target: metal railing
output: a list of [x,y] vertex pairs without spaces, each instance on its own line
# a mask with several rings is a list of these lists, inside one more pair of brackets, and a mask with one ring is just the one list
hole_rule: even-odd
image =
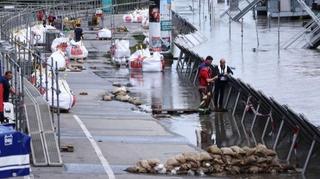
[[[270,98],[265,95],[261,91],[257,91],[249,85],[238,79],[230,77],[226,91],[226,96],[224,100],[224,107],[230,111],[236,120],[240,127],[239,129],[243,135],[241,139],[247,146],[253,146],[262,143],[277,151],[280,158],[281,159],[291,164],[297,162],[298,166],[302,166],[301,171],[304,174],[307,170],[310,160],[317,161],[318,159],[315,154],[315,149],[320,146],[320,131],[313,125],[301,114],[297,114],[286,105],[280,105],[274,98]],[[179,76],[188,80],[192,81],[194,85],[197,85],[198,67],[203,58],[179,44],[176,44],[181,51],[177,64],[177,70],[180,75]],[[293,153],[295,153],[296,161],[292,160]],[[312,167],[316,167],[318,164],[313,163]]]

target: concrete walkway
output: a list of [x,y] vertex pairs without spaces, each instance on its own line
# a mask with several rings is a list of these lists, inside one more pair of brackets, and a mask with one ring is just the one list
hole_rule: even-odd
[[[76,106],[68,113],[61,114],[61,145],[73,145],[76,151],[70,153],[62,152],[62,158],[65,166],[61,168],[32,168],[32,173],[35,178],[105,178],[113,178],[113,174],[117,178],[162,178],[159,176],[145,176],[141,175],[137,176],[122,171],[127,167],[135,164],[138,160],[155,158],[164,161],[168,158],[178,153],[198,150],[193,146],[191,146],[185,138],[167,131],[157,120],[152,118],[151,114],[139,112],[132,110],[136,106],[130,104],[115,101],[107,102],[102,100],[102,94],[113,89],[112,82],[118,80],[112,76],[109,78],[101,78],[94,74],[90,69],[90,65],[95,65],[99,67],[111,67],[105,64],[105,58],[101,56],[87,59],[87,70],[80,72],[68,72],[60,76],[66,79],[77,98]],[[91,46],[93,42],[86,42],[89,49],[95,51],[93,47],[102,47],[96,44]],[[78,94],[86,91],[88,95],[82,96]],[[112,171],[107,168],[111,167]],[[99,41],[96,43],[104,43]]]

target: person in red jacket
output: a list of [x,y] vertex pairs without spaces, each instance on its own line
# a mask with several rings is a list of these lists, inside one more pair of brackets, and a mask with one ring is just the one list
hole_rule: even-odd
[[207,56],[205,60],[203,62],[199,67],[199,74],[198,78],[199,82],[199,86],[200,100],[200,104],[199,108],[204,109],[208,109],[211,100],[212,92],[212,86],[215,79],[216,81],[217,77],[214,73],[212,65],[211,66],[213,59],[211,56]]

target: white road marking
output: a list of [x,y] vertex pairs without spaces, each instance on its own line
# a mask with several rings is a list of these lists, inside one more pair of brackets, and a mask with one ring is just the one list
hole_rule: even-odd
[[80,126],[88,139],[89,140],[97,155],[103,167],[109,178],[110,179],[115,179],[115,176],[108,162],[104,156],[103,156],[102,152],[97,143],[94,139],[90,132],[88,130],[85,125],[77,115],[73,115],[73,116]]

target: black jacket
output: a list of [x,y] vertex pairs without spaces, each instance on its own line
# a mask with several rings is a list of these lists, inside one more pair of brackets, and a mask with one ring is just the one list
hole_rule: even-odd
[[[214,71],[214,73],[218,75],[218,78],[217,82],[227,82],[228,80],[228,76],[223,73],[223,72],[219,70],[219,66],[217,66],[219,65],[215,66]],[[227,66],[226,71],[227,69],[227,74],[230,75],[230,74],[233,75],[233,72],[229,66]]]

